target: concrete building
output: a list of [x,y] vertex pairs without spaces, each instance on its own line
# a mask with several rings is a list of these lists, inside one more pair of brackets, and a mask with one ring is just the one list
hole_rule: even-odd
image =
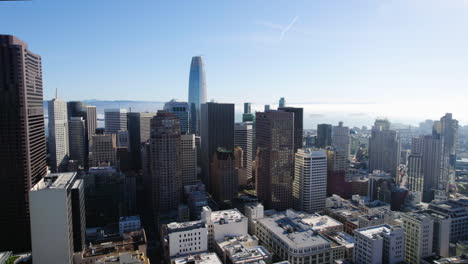
[[293,188],[294,208],[300,211],[304,211],[308,213],[321,212],[325,207],[325,200],[327,196],[327,157],[326,152],[322,150],[304,149],[299,149],[295,155],[295,170]]
[[428,208],[441,214],[449,216],[451,220],[450,229],[450,243],[454,243],[468,239],[468,201],[465,197],[460,199],[451,199],[447,200],[433,201],[430,203]]
[[388,225],[381,225],[355,230],[354,233],[355,238],[354,251],[354,262],[357,264],[376,264],[380,263],[397,264],[403,262],[405,259],[405,231],[399,226],[392,227]]
[[30,51],[27,44],[14,36],[8,35],[0,35],[0,80],[0,122],[0,182],[0,212],[0,251],[7,251],[22,252],[29,251],[31,247],[28,191],[47,173],[46,154],[46,142],[44,120],[43,91],[41,57]]
[[303,148],[303,108],[289,107],[280,107],[277,109],[283,111],[287,112],[291,112],[294,113],[294,154],[299,149]]
[[157,115],[151,120],[150,154],[150,164],[151,196],[153,207],[153,213],[157,214],[163,211],[173,210],[178,208],[182,194],[182,184],[181,179],[182,173],[180,163],[180,154],[181,138],[179,120],[173,113],[162,111],[158,111]]
[[245,215],[248,219],[248,232],[251,234],[256,234],[256,228],[257,220],[263,218],[264,216],[264,208],[262,204],[260,203],[251,203],[244,206],[244,213]]
[[192,255],[187,257],[183,257],[175,259],[170,262],[172,264],[222,264],[222,263],[216,254],[217,253],[202,253],[200,254]]
[[352,190],[352,182],[347,178],[348,164],[348,160],[345,152],[341,151],[335,147],[327,147],[326,151],[327,159],[327,196],[332,196],[330,195],[336,194],[342,197],[350,198],[353,193]]
[[247,218],[236,209],[223,210],[219,211],[213,211],[208,207],[204,207],[201,216],[201,221],[207,224],[208,228],[208,242],[209,248],[213,250],[215,246],[216,241],[224,240],[225,237],[232,237],[243,236],[248,234],[248,222]]
[[248,180],[252,179],[252,170],[253,154],[254,156],[253,149],[253,122],[244,122],[242,123],[236,123],[234,127],[234,146],[239,146],[242,150],[242,166],[243,170],[242,171],[245,175],[239,178],[244,178]]
[[347,127],[343,126],[343,122],[339,122],[338,126],[333,126],[332,129],[332,145],[336,147],[338,151],[342,151],[347,160],[349,159],[350,151],[350,142],[351,140],[349,127]]
[[423,156],[420,154],[410,154],[408,158],[407,175],[407,186],[409,191],[423,193],[424,182],[423,165]]
[[76,173],[66,173],[50,174],[45,177],[34,186],[29,193],[30,201],[32,253],[34,257],[34,263],[40,264],[59,263],[73,263],[74,241],[78,239],[77,244],[79,244],[80,248],[84,246],[85,230],[84,187],[83,181],[78,178]]
[[429,215],[417,213],[406,213],[401,216],[406,235],[405,248],[405,261],[410,264],[417,264],[421,262],[421,259],[429,256],[433,254],[433,240],[434,224],[433,220]]
[[345,247],[336,244],[322,235],[313,230],[312,225],[303,222],[303,217],[299,214],[291,210],[284,212],[274,212],[263,218],[257,220],[256,236],[260,239],[261,243],[269,252],[273,253],[275,260],[286,260],[293,264],[304,263],[334,263],[335,260],[344,259],[345,251]]
[[71,117],[68,122],[69,130],[69,146],[70,160],[76,161],[78,166],[83,168],[87,165],[87,161],[88,153],[87,154],[88,146],[88,141],[86,135],[86,124],[85,120],[81,117]]
[[240,264],[247,263],[271,263],[272,255],[262,246],[257,245],[259,242],[257,237],[248,235],[237,237],[227,237],[222,241],[218,241],[216,247],[216,251],[220,257],[223,263]]
[[190,133],[190,123],[189,119],[190,113],[190,108],[188,103],[186,102],[178,102],[178,101],[174,99],[169,102],[166,102],[164,106],[164,110],[170,112],[174,113],[179,119],[180,124],[181,134],[185,135]]
[[369,140],[369,149],[368,153],[369,157],[369,162],[368,168],[369,172],[376,170],[384,171],[391,174],[393,178],[396,178],[398,174],[398,168],[400,164],[400,139],[399,135],[396,131],[390,130],[381,130],[382,126],[374,126],[372,130],[370,139]]
[[294,170],[294,113],[279,111],[269,111],[265,112],[256,112],[256,135],[257,153],[256,188],[258,198],[262,200],[266,208],[272,208],[278,210],[285,210],[291,208],[293,204],[292,193],[292,189]]
[[131,168],[136,171],[140,170],[142,165],[141,154],[141,145],[146,142],[150,139],[150,125],[151,119],[157,114],[153,112],[128,112],[127,115],[127,125],[129,141],[129,148],[131,159]]
[[328,124],[318,124],[317,127],[317,135],[315,143],[316,148],[324,148],[328,146],[332,146],[332,125]]
[[[84,167],[87,168],[89,167],[88,154],[90,150],[90,147],[92,143],[92,136],[96,133],[97,123],[97,119],[96,106],[91,106],[79,101],[67,101],[67,107],[69,126],[70,127],[71,123],[71,119],[82,118],[85,123],[85,154],[86,152],[85,158]],[[71,138],[73,132],[69,127],[69,133]]]
[[183,134],[181,136],[180,155],[181,177],[182,186],[191,185],[198,183],[197,172],[198,169],[197,164],[197,154],[196,139],[194,134]]
[[104,110],[105,120],[105,132],[108,133],[116,133],[121,130],[127,131],[127,110],[125,109],[106,109]]
[[350,262],[355,260],[354,259],[354,249],[355,241],[354,237],[344,232],[337,232],[326,237],[328,238],[337,244],[344,247],[345,249],[345,255],[342,263],[347,263],[346,261]]
[[218,148],[214,155],[211,165],[210,172],[211,177],[210,181],[212,185],[211,188],[211,192],[216,200],[222,203],[230,203],[233,199],[237,197],[238,187],[238,169],[235,163],[235,157],[233,151],[227,150],[223,148]]
[[209,102],[211,103],[205,103],[201,105],[201,125],[200,129],[201,141],[201,154],[202,180],[211,192],[212,183],[211,185],[210,167],[217,149],[221,147],[229,151],[233,151],[234,147],[234,104],[224,104]]
[[92,136],[92,141],[90,157],[90,165],[94,167],[98,167],[104,163],[108,166],[118,166],[117,161],[117,153],[116,134],[96,134]]
[[56,97],[52,100],[48,102],[48,121],[49,134],[48,138],[51,170],[54,172],[61,172],[66,170],[69,157],[69,145],[68,122],[67,107],[66,102],[62,101],[58,96],[58,90],[56,90]]
[[205,186],[203,183],[199,182],[197,184],[189,185],[185,185],[184,188],[184,194],[189,208],[190,218],[194,220],[196,220],[200,219],[201,214],[203,207],[208,206],[208,198],[207,194],[205,190]]

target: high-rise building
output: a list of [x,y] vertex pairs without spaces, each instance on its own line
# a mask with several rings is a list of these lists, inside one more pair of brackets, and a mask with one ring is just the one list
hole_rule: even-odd
[[443,168],[442,144],[441,139],[430,135],[428,135],[423,137],[422,161],[423,183],[423,189],[422,200],[425,202],[431,202],[434,198],[434,192],[438,187],[439,180],[442,176]]
[[407,177],[407,184],[408,190],[412,191],[413,192],[419,192],[421,195],[423,192],[424,175],[423,172],[423,156],[420,154],[412,154],[408,156]]
[[70,160],[73,160],[77,162],[78,167],[84,167],[86,163],[87,159],[87,147],[88,141],[86,137],[86,121],[81,117],[71,117],[68,122],[69,130],[69,146]]
[[344,198],[350,198],[352,193],[352,185],[351,180],[347,179],[348,163],[347,156],[343,151],[339,150],[335,147],[329,147],[326,149],[327,157],[327,192],[327,196],[332,196],[334,193]]
[[447,191],[449,184],[454,184],[455,180],[455,174],[456,152],[457,139],[458,129],[458,121],[453,118],[451,113],[446,113],[440,120],[440,131],[433,130],[433,135],[441,139],[442,147],[441,159],[442,161],[442,169],[441,176],[439,180],[437,188],[443,191]]
[[294,113],[294,152],[295,152],[299,149],[303,148],[303,108],[287,107],[281,107],[277,109],[283,111],[287,112],[291,112]]
[[369,140],[369,149],[368,153],[369,157],[369,163],[368,168],[370,173],[375,170],[380,170],[391,174],[395,179],[398,174],[398,168],[400,164],[400,139],[399,135],[396,131],[390,130],[382,130],[382,126],[374,126],[372,130],[371,137]]
[[285,210],[292,207],[293,203],[292,196],[292,187],[294,171],[294,113],[281,111],[269,111],[265,112],[256,112],[256,123],[257,161],[256,185],[257,195],[263,202],[266,208],[271,208],[279,210]]
[[90,150],[92,136],[96,133],[97,123],[97,118],[96,107],[87,105],[85,103],[78,101],[71,101],[67,102],[67,106],[68,118],[69,122],[73,117],[81,117],[85,122],[85,137],[86,141],[85,148],[85,154],[84,167],[88,167],[89,163],[88,158],[88,154]]
[[336,147],[338,151],[342,151],[347,159],[349,159],[350,151],[350,139],[351,141],[349,127],[347,127],[343,126],[343,122],[339,122],[338,126],[333,126],[332,129],[332,145]]
[[42,76],[41,57],[29,51],[28,45],[16,37],[8,35],[0,35],[0,147],[0,251],[24,252],[31,249],[29,210],[29,202],[28,191],[47,174],[46,153],[46,144],[44,119]]
[[251,111],[251,103],[247,102],[245,103],[244,104],[244,111],[242,117],[242,122],[250,122],[254,121],[254,116]]
[[190,131],[190,124],[189,120],[190,112],[189,104],[186,102],[179,102],[174,99],[169,102],[166,102],[164,106],[164,110],[170,112],[174,113],[179,119],[180,123],[181,131],[182,134],[188,134]]
[[128,151],[129,145],[129,132],[126,130],[120,130],[115,133],[116,135],[116,140],[118,149],[119,148],[127,148]]
[[210,173],[211,181],[211,191],[216,200],[222,202],[229,202],[237,197],[238,185],[238,169],[235,165],[235,158],[234,154],[232,150],[227,150],[223,148],[218,148],[214,155],[213,159],[211,163]]
[[56,97],[52,100],[48,102],[48,119],[49,135],[48,137],[51,167],[52,172],[61,172],[66,170],[69,157],[69,150],[68,125],[67,104],[58,97],[58,90],[56,90]]
[[86,105],[84,111],[85,109],[86,117],[85,119],[86,121],[87,134],[88,142],[96,132],[97,126],[97,119],[96,106],[92,106]]
[[279,108],[284,108],[286,105],[286,101],[284,97],[281,97],[279,101]]
[[244,105],[244,112],[242,113],[251,113],[251,103],[247,102],[245,102]]
[[322,212],[325,206],[325,200],[327,196],[327,156],[324,150],[303,149],[299,149],[295,155],[295,170],[293,186],[293,190],[294,206],[296,210],[303,211],[309,213]]
[[243,172],[245,172],[245,179],[252,179],[252,172],[253,148],[253,122],[244,122],[242,123],[236,123],[234,127],[234,145],[239,146],[242,150],[242,164]]
[[127,130],[127,113],[126,109],[105,109],[104,113],[105,115],[105,132],[108,133],[116,133],[121,130]]
[[30,199],[32,253],[34,256],[34,263],[42,264],[57,263],[73,263],[73,252],[82,250],[85,244],[85,230],[86,226],[84,202],[84,185],[83,180],[79,179],[75,171],[70,173],[65,173],[49,174],[31,188],[29,193]]
[[201,155],[202,175],[202,179],[210,191],[212,185],[210,181],[211,180],[210,171],[210,166],[217,149],[220,147],[229,151],[234,149],[234,104],[225,104],[209,102],[201,105],[201,125],[200,129],[201,139]]
[[317,148],[324,148],[332,145],[332,125],[328,124],[318,124],[317,127],[317,135],[316,139],[315,144]]
[[424,214],[412,213],[406,213],[401,215],[406,235],[405,248],[405,261],[408,263],[415,264],[420,263],[422,258],[432,255],[433,251],[433,238],[434,226],[433,219],[429,216]]
[[117,166],[117,151],[116,134],[96,134],[92,136],[92,141],[93,143],[91,147],[90,162],[90,166],[98,167],[104,163],[108,166]]
[[181,135],[179,119],[172,113],[165,111],[158,111],[156,116],[151,120],[150,155],[151,194],[153,207],[153,212],[155,215],[164,211],[173,210],[178,208],[182,195],[180,156]]
[[197,135],[200,135],[201,109],[201,104],[207,103],[207,93],[205,71],[203,58],[200,56],[192,57],[189,80],[189,91],[188,102],[190,109],[190,132]]
[[358,229],[354,231],[355,242],[354,247],[354,263],[359,264],[395,264],[402,263],[405,259],[404,251],[405,241],[405,231],[402,227],[398,226],[393,227],[388,225],[380,225]]
[[265,112],[270,111],[270,105],[266,105],[265,104],[264,109]]
[[182,186],[191,185],[198,183],[197,174],[197,152],[195,134],[185,134],[181,136],[180,155],[181,177]]
[[152,112],[129,112],[127,115],[127,127],[129,135],[129,149],[131,157],[131,168],[135,170],[140,170],[142,165],[141,156],[141,144],[149,140],[150,136],[150,120],[157,114]]

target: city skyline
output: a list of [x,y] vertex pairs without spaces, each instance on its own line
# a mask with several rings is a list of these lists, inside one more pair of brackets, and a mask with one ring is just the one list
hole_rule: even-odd
[[[260,105],[276,103],[280,97],[285,97],[289,106],[299,107],[304,103],[316,103],[311,106],[318,114],[333,112],[387,117],[398,120],[435,118],[446,111],[462,117],[459,122],[466,125],[464,101],[468,81],[463,73],[466,63],[466,38],[459,34],[466,26],[467,3],[458,0],[441,2],[437,0],[397,1],[387,1],[338,3],[334,1],[299,2],[288,5],[275,3],[265,6],[260,2],[249,3],[249,12],[243,12],[244,6],[232,3],[188,3],[172,17],[165,13],[179,7],[163,2],[145,2],[129,7],[119,2],[91,2],[87,5],[77,5],[55,1],[45,2],[1,2],[6,14],[0,18],[0,24],[14,18],[18,22],[10,25],[6,34],[12,34],[35,46],[38,53],[44,57],[44,75],[45,100],[52,99],[55,88],[59,88],[65,101],[95,98],[118,100],[147,100],[168,101],[173,98],[187,102],[188,62],[193,55],[203,55],[206,61],[208,100],[240,104],[247,101]],[[124,25],[120,20],[135,13],[142,13],[130,23]],[[70,22],[77,16],[93,18],[83,24]],[[30,23],[43,13],[51,15],[39,23]],[[204,9],[216,11],[199,17],[195,11]],[[72,83],[66,81],[77,74],[84,76]],[[136,50],[134,38],[145,44]],[[105,16],[97,16],[103,8],[109,9]],[[67,64],[66,59],[73,57],[74,64]],[[108,45],[106,40],[117,40]],[[52,12],[59,7],[62,12]],[[60,40],[54,36],[61,33]],[[122,56],[111,56],[117,52]]]

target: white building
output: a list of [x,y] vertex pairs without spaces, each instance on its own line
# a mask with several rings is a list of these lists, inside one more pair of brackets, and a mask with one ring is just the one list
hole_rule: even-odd
[[180,155],[180,164],[182,172],[182,186],[191,185],[196,184],[198,180],[197,179],[197,151],[195,139],[195,134],[181,134]]
[[252,173],[253,149],[253,122],[243,122],[241,123],[236,123],[234,129],[234,146],[238,146],[242,148],[243,153],[242,155],[243,157],[242,162],[243,160],[242,168],[244,168],[240,171],[246,175],[239,175],[239,179],[240,178],[248,180],[252,178]]
[[208,229],[208,244],[210,249],[214,249],[215,242],[223,240],[226,236],[232,237],[243,236],[248,234],[248,222],[247,218],[236,209],[223,210],[219,211],[212,211],[209,207],[205,206],[202,210],[201,217],[201,221],[205,223]]
[[336,147],[338,151],[343,152],[346,159],[347,160],[349,159],[350,151],[350,132],[349,127],[347,127],[343,126],[343,122],[339,122],[339,126],[333,126],[332,129],[332,145]]
[[[77,178],[76,172],[72,173],[63,173],[49,174],[31,188],[29,194],[30,208],[32,253],[35,264],[43,264],[58,263],[71,264],[73,259],[74,245],[83,247],[84,243],[85,226],[84,213],[84,184],[82,180]],[[75,204],[78,206],[71,206]]]
[[106,109],[104,110],[105,118],[105,132],[108,133],[116,133],[121,130],[127,130],[127,113],[126,109]]
[[263,263],[260,261],[264,261],[264,263],[271,263],[272,256],[263,246],[259,246],[258,243],[259,243],[258,238],[254,236],[246,235],[247,236],[235,237],[226,237],[224,241],[217,242],[216,250],[223,263],[239,264],[250,263]]
[[295,158],[295,172],[293,186],[293,194],[295,209],[309,213],[324,211],[325,203],[327,192],[327,157],[326,152],[322,150],[298,149]]
[[259,239],[264,247],[274,255],[276,259],[289,261],[291,264],[308,263],[334,263],[335,260],[344,259],[345,255],[345,247],[334,243],[313,229],[312,225],[308,224],[304,221],[309,215],[292,211],[294,210],[288,210],[284,212],[272,212],[268,214],[263,218],[257,220],[256,235]]
[[141,229],[141,221],[139,216],[129,216],[125,217],[120,217],[119,222],[119,232],[122,237],[124,233]]
[[193,255],[186,257],[178,258],[172,261],[171,260],[171,264],[223,264],[215,253],[203,253],[201,254]]
[[61,100],[58,96],[58,92],[56,92],[56,97],[52,100],[48,102],[48,126],[49,136],[48,134],[49,149],[51,156],[51,170],[54,172],[58,172],[65,171],[66,169],[69,156],[69,145],[68,122],[67,106],[66,102]]
[[434,223],[433,218],[426,214],[414,213],[406,213],[401,215],[406,234],[405,253],[405,260],[410,264],[415,264],[420,263],[422,258],[427,257],[433,254],[433,241]]
[[354,252],[354,260],[356,264],[396,264],[404,261],[405,245],[405,232],[400,226],[393,227],[386,225],[381,225],[355,230],[354,233],[355,237]]
[[248,219],[248,231],[251,235],[256,233],[256,223],[257,219],[260,219],[264,217],[264,206],[260,203],[253,203],[245,205],[244,210],[245,215]]
[[164,230],[163,241],[166,259],[170,259],[206,251],[208,250],[208,229],[204,222],[198,221],[192,221],[194,222],[171,223],[165,226]]

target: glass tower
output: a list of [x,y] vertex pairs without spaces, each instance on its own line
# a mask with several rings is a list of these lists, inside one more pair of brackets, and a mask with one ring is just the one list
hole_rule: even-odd
[[207,102],[206,93],[206,80],[205,75],[204,64],[203,60],[201,56],[192,57],[190,72],[189,81],[189,101],[188,99],[190,110],[190,132],[199,136],[200,132],[200,105]]

